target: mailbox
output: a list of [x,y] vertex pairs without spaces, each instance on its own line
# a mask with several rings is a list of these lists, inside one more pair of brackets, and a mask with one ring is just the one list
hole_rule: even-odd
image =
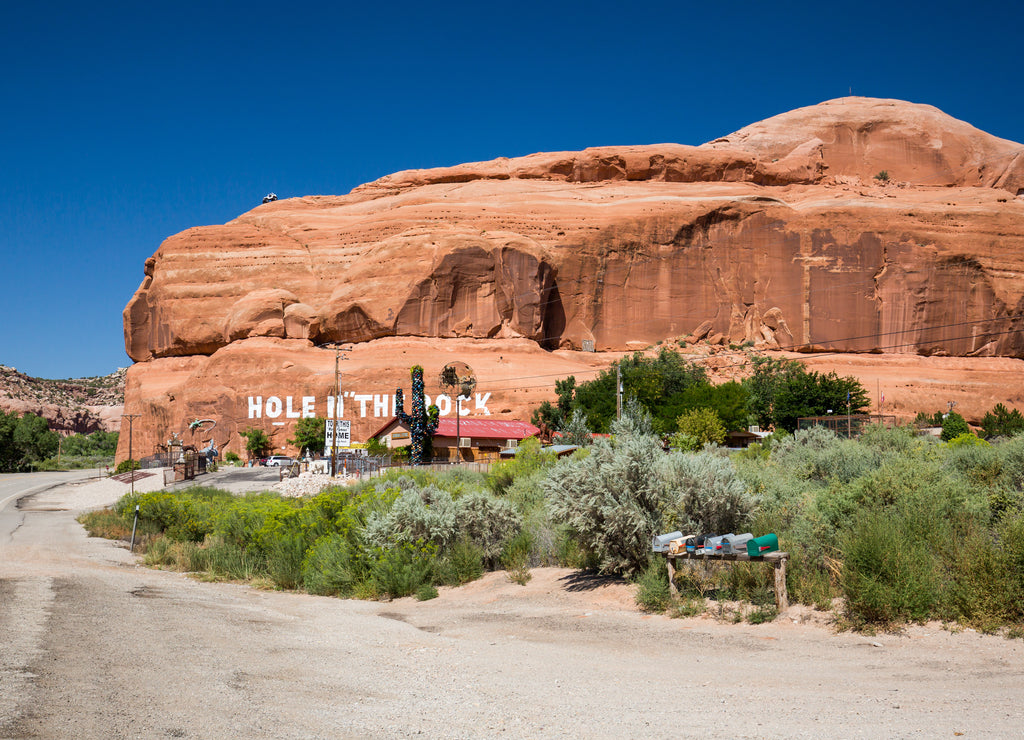
[[747,552],[746,543],[753,538],[752,533],[745,533],[738,535],[733,535],[723,538],[721,552],[724,554],[739,554]]
[[773,533],[750,539],[746,544],[747,554],[751,557],[761,556],[770,552],[778,551],[778,536]]
[[722,542],[724,538],[734,536],[731,532],[729,535],[713,536],[705,540],[704,549],[706,553],[715,554],[721,554]]
[[666,534],[653,536],[652,548],[653,552],[669,552],[670,543],[674,540],[683,537],[682,532],[678,531]]
[[710,534],[702,534],[696,537],[694,544],[697,551],[705,549],[706,543],[708,539],[717,536],[712,533]]

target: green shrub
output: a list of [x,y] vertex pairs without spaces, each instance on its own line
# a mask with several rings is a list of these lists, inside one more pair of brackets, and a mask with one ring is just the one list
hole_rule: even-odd
[[758,605],[746,614],[746,621],[751,624],[759,624],[772,621],[778,616],[778,609],[773,605]]
[[613,440],[600,439],[588,448],[588,455],[561,460],[550,472],[544,484],[553,521],[570,526],[577,542],[599,558],[601,573],[631,575],[646,569],[652,535],[661,528],[664,487],[655,474],[656,464],[664,454],[659,441],[650,431],[650,419],[627,414],[612,424]]
[[948,442],[964,434],[972,434],[969,426],[964,418],[956,412],[951,412],[943,419],[942,426],[942,431],[940,437],[943,442]]
[[483,562],[484,556],[480,547],[467,539],[462,539],[453,544],[446,552],[439,562],[435,571],[435,578],[440,584],[458,586],[475,580],[481,577],[484,571]]
[[239,455],[233,451],[228,451],[225,455],[225,462],[233,465],[237,465],[242,461]]
[[269,541],[267,547],[266,558],[267,572],[275,585],[284,589],[294,589],[299,587],[303,580],[303,564],[307,548],[306,540],[301,534],[287,531],[282,531]]
[[415,594],[416,600],[423,601],[430,600],[438,597],[438,591],[436,587],[431,584],[427,583],[422,585],[416,590]]
[[308,552],[302,566],[302,581],[306,589],[311,593],[323,595],[347,596],[353,593],[357,583],[365,579],[368,570],[365,561],[360,557],[359,548],[353,544],[345,534],[331,534],[317,540],[314,545]]
[[515,480],[526,477],[547,469],[554,465],[557,459],[554,453],[542,451],[540,441],[535,438],[529,438],[522,441],[516,451],[515,458],[492,465],[486,476],[486,486],[496,495],[504,495]]
[[245,581],[250,580],[258,575],[266,575],[266,565],[263,556],[253,551],[241,547],[236,544],[217,537],[210,537],[205,544],[208,558],[207,571],[216,578]]
[[78,517],[77,521],[81,523],[90,537],[99,537],[109,539],[122,539],[126,540],[130,538],[131,530],[130,525],[126,524],[123,518],[109,507],[104,509],[85,513]]
[[380,558],[372,565],[371,578],[378,592],[390,599],[399,598],[411,595],[424,584],[430,582],[431,570],[431,554],[411,544],[406,544],[382,551]]
[[840,582],[845,601],[845,614],[854,626],[888,626],[901,621],[924,621],[932,615],[940,593],[939,573],[932,553],[925,542],[910,535],[905,518],[881,511],[867,510],[856,517],[853,529],[841,539],[842,566]]
[[366,524],[366,537],[368,542],[379,547],[388,547],[419,542],[432,543],[442,550],[455,539],[457,532],[456,510],[451,494],[432,485],[427,485],[422,488],[413,487],[405,489],[387,512],[374,512],[368,518]]
[[754,503],[747,494],[743,483],[730,459],[712,451],[689,453],[676,451],[660,457],[652,471],[664,489],[660,527],[665,531],[680,529],[689,532],[741,532],[750,517]]
[[530,556],[532,548],[529,533],[521,532],[507,542],[501,557],[501,561],[505,568],[510,579],[520,585],[525,585],[532,577],[530,570]]
[[520,531],[522,524],[522,519],[509,502],[495,498],[484,493],[474,493],[463,496],[455,502],[455,520],[459,536],[467,537],[479,547],[488,567],[494,567],[501,555],[506,543]]
[[117,465],[114,475],[141,469],[139,461],[132,459],[126,459]]
[[634,581],[637,587],[635,598],[637,605],[644,611],[656,613],[663,613],[669,606],[671,602],[671,596],[666,567],[664,561],[660,558],[651,558],[649,563],[645,569]]

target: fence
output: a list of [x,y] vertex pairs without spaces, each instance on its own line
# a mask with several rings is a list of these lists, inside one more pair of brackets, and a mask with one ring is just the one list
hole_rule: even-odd
[[868,414],[859,414],[855,415],[830,415],[799,418],[797,424],[798,429],[806,429],[816,426],[822,426],[832,431],[838,436],[850,439],[858,437],[863,433],[864,427],[873,424],[882,424],[888,428],[894,427],[896,423],[896,417],[892,415]]

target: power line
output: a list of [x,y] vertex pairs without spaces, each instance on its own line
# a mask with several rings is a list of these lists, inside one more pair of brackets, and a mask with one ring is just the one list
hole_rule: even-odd
[[[830,344],[861,339],[876,338],[901,334],[911,331],[925,332],[980,323],[967,321],[935,325],[914,330],[904,330],[813,342],[807,342],[791,346],[774,348],[768,351],[792,351],[813,344]],[[943,337],[931,340],[901,342],[872,348],[874,350],[894,349],[913,345],[920,347],[967,339],[973,339],[1017,333],[1020,329],[1008,329],[999,331],[987,331],[982,333]],[[493,383],[517,383],[521,381],[545,378],[564,378],[577,375],[599,374],[608,368],[591,368],[565,373],[552,373],[524,376],[517,376],[489,381]],[[814,358],[854,354],[849,351],[813,352]],[[748,359],[741,362],[717,366],[716,370],[728,369],[747,365]],[[516,389],[531,389],[549,387],[547,383],[543,385],[519,385]],[[1024,318],[1024,314],[1016,314],[994,320],[1011,320]],[[719,357],[723,354],[746,352],[742,350],[727,350],[712,357]],[[693,360],[695,364],[702,360]]]

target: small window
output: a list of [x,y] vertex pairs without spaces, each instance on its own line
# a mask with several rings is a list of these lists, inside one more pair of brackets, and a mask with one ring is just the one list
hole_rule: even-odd
[[517,448],[518,444],[518,439],[506,439],[506,448]]
[[459,438],[459,448],[471,448],[471,438]]

